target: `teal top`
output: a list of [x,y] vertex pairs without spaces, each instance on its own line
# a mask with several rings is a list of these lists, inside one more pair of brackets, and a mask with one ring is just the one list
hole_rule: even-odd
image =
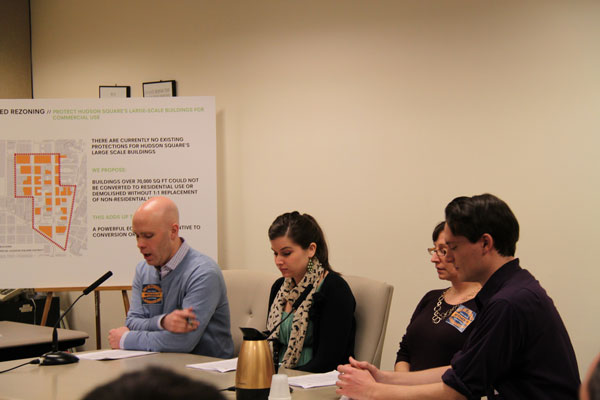
[[[307,364],[313,358],[313,344],[314,340],[313,335],[313,324],[309,319],[305,338],[300,356],[297,365],[298,367]],[[294,317],[293,312],[291,316],[281,323],[279,333],[279,342],[284,345],[285,351],[282,349],[279,354],[279,363],[282,363],[290,336]],[[322,285],[324,280],[322,280],[317,288],[316,292],[320,291]],[[282,319],[289,315],[290,313],[283,311],[282,314]]]

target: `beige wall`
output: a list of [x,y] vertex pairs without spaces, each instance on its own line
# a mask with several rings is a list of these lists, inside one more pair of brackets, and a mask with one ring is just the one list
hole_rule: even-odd
[[[582,370],[600,349],[597,339],[598,282],[597,249],[600,195],[598,150],[600,146],[600,54],[598,50],[600,3],[593,1],[397,1],[302,1],[32,0],[34,94],[36,98],[97,97],[99,84],[132,85],[132,96],[141,96],[141,82],[175,78],[180,96],[215,95],[217,100],[219,239],[219,262],[223,268],[275,269],[265,231],[277,214],[294,209],[314,214],[328,236],[333,266],[343,273],[363,275],[393,283],[395,291],[382,365],[391,369],[397,346],[415,306],[426,290],[442,287],[426,253],[432,228],[443,218],[443,208],[454,196],[491,192],[508,201],[520,221],[523,232],[517,249],[523,264],[534,273],[555,301],[570,332]],[[124,321],[119,295],[103,295],[104,347],[107,329]],[[76,307],[73,328],[93,331],[91,298]]]
[[29,0],[2,0],[0,4],[0,98],[6,99],[27,98],[32,98],[31,65],[30,27],[29,14]]

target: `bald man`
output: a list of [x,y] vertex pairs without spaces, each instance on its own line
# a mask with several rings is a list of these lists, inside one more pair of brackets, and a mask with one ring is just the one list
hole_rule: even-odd
[[187,242],[179,236],[179,215],[177,207],[173,201],[165,197],[154,197],[142,204],[133,216],[132,229],[144,260],[137,265],[132,288],[131,306],[126,318],[126,326],[110,330],[109,341],[111,348],[117,349],[191,353],[222,358],[231,358],[233,354],[233,343],[230,331],[230,316],[225,284],[220,268],[211,258],[191,248]]

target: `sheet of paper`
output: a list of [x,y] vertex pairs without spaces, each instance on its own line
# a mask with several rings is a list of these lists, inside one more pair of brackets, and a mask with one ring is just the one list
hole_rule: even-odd
[[185,366],[187,367],[194,368],[204,370],[209,370],[221,372],[227,372],[236,370],[237,366],[237,358],[231,359],[218,361],[193,364],[189,364]]
[[290,385],[294,386],[298,386],[304,388],[309,388],[325,386],[334,386],[338,378],[339,372],[335,370],[330,372],[289,377],[288,381]]
[[105,351],[92,352],[90,353],[76,354],[78,358],[82,359],[95,360],[111,360],[127,358],[153,354],[157,352],[140,351],[118,350],[103,350]]

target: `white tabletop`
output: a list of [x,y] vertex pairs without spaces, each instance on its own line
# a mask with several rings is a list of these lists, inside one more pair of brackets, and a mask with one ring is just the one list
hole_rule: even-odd
[[[6,348],[48,343],[52,343],[52,334],[53,328],[51,327],[28,324],[10,321],[0,321],[0,348]],[[86,339],[90,336],[86,332],[62,329],[57,329],[59,342],[81,339]]]
[[[118,360],[104,361],[81,360],[77,363],[57,366],[27,365],[6,373],[0,374],[0,399],[43,400],[78,400],[95,387],[116,378],[124,373],[144,368],[149,365],[166,367],[184,375],[210,383],[220,389],[235,385],[235,371],[224,373],[200,370],[186,367],[185,365],[217,360],[213,358],[190,354],[174,353],[158,353],[149,355]],[[335,386],[310,389],[293,388],[292,400],[304,400],[313,399],[336,400],[340,398],[335,393]],[[14,360],[0,363],[0,371],[23,363],[28,360]],[[279,373],[285,373],[290,376],[299,375],[305,373],[291,370],[284,370]],[[227,399],[235,399],[235,392],[225,390],[224,394]]]

